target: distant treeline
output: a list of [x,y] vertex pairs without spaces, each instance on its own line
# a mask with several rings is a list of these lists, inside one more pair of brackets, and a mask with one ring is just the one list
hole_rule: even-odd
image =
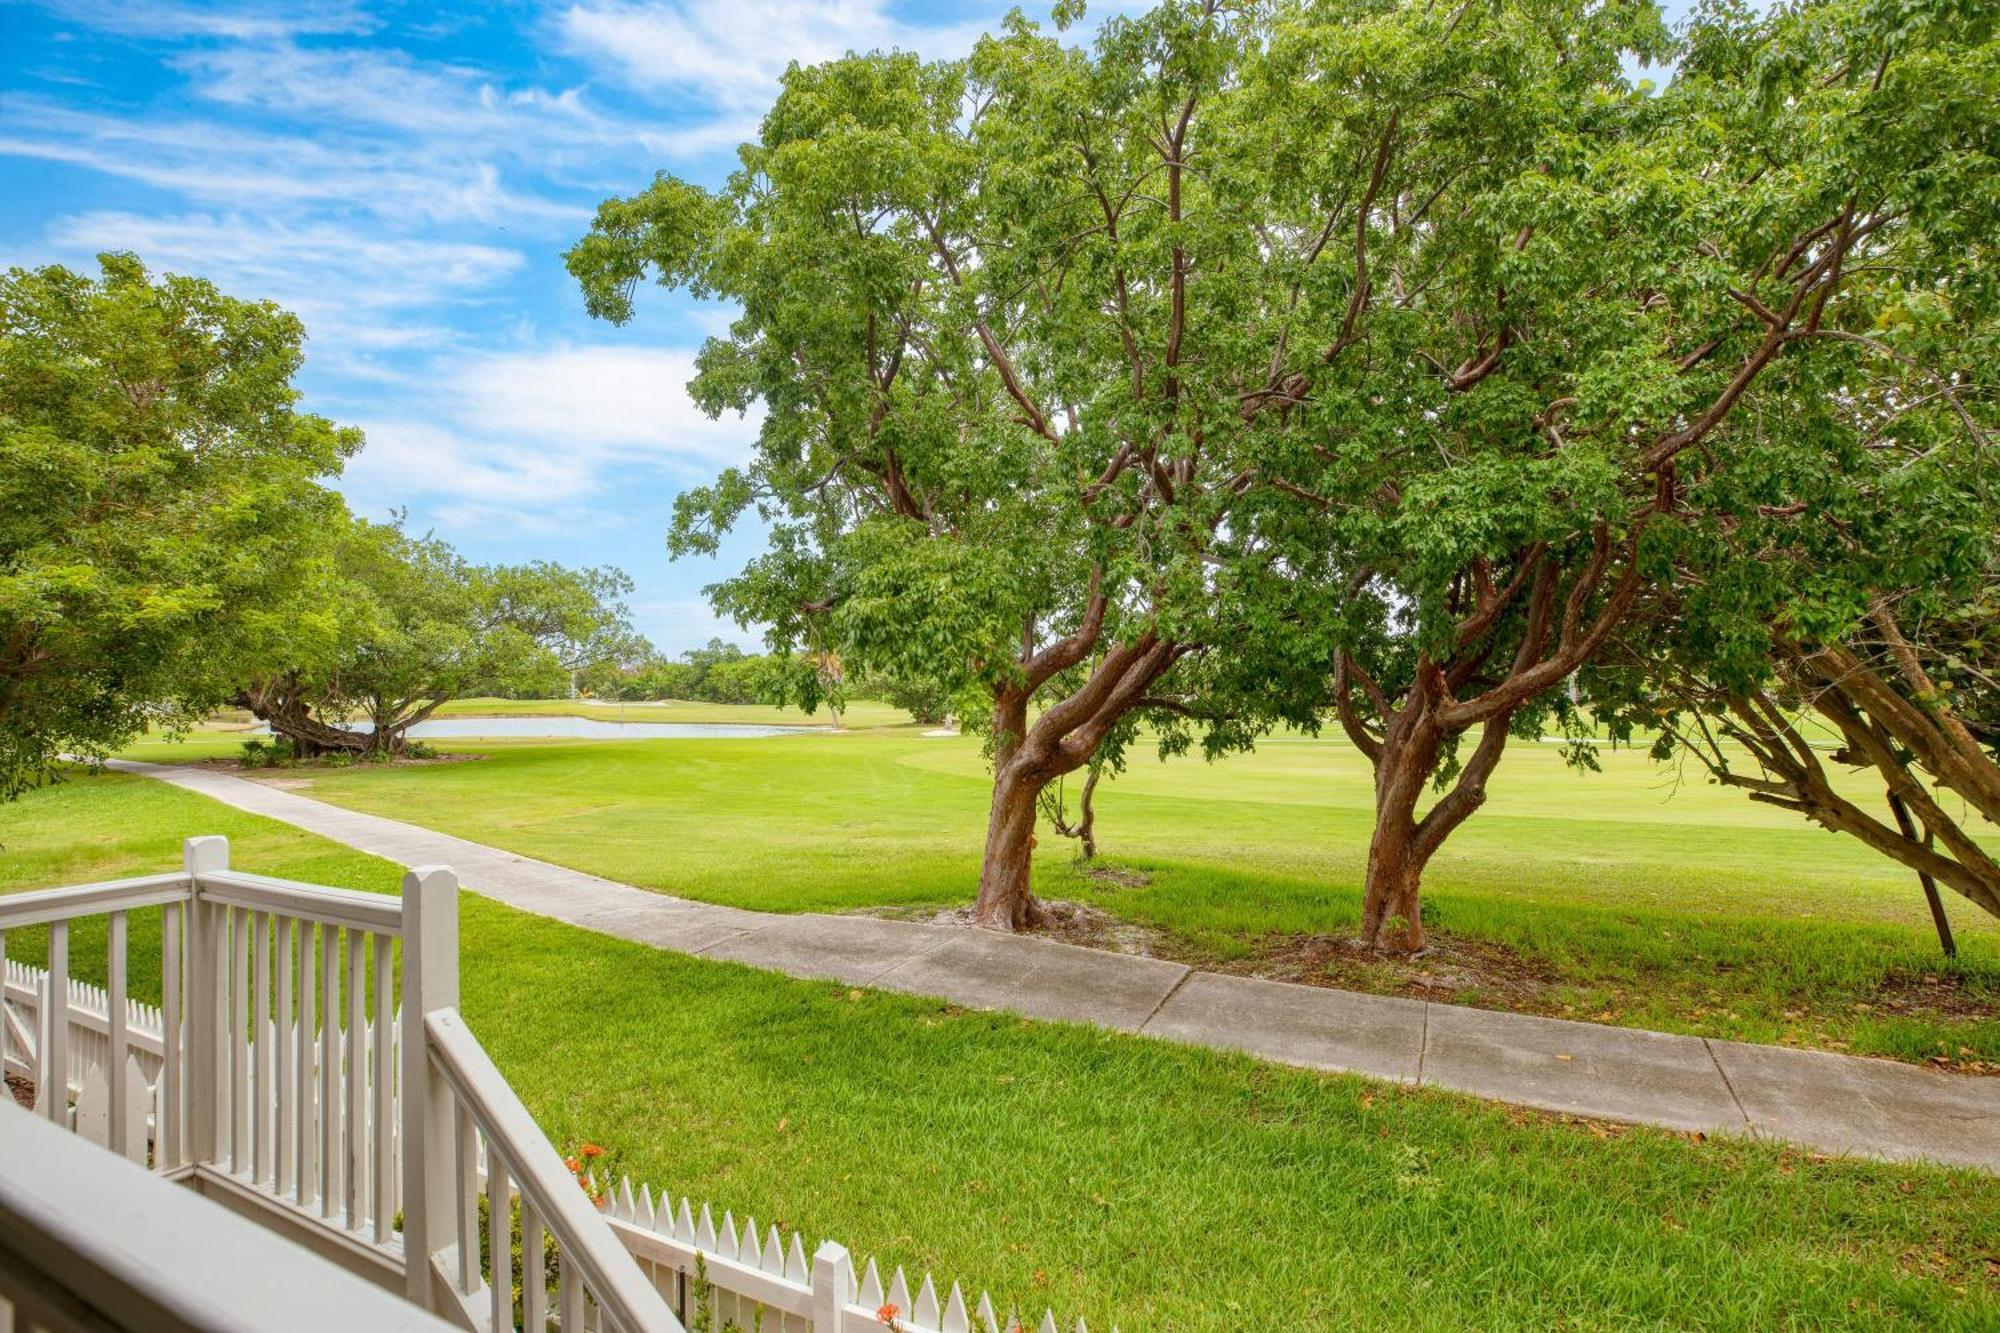
[[754,654],[714,637],[703,647],[686,651],[676,659],[652,650],[634,660],[600,662],[576,674],[577,691],[594,697],[638,702],[672,699],[728,704],[780,703],[795,700],[799,692],[790,685],[798,675],[818,672],[840,700],[884,701],[909,712],[917,722],[942,722],[948,710],[944,687],[929,683],[908,684],[872,674],[843,676],[838,662],[822,663],[808,655]]
[[734,704],[771,703],[781,698],[783,679],[799,666],[777,655],[746,653],[740,646],[712,638],[706,646],[686,651],[677,659],[653,650],[634,660],[601,662],[577,674],[577,690],[596,697],[637,701],[675,699]]

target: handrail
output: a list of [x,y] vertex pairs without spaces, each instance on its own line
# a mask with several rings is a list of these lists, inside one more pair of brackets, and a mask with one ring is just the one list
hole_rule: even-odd
[[117,1328],[176,1333],[241,1333],[282,1328],[291,1333],[344,1333],[362,1329],[387,1333],[442,1333],[451,1326],[285,1238],[19,1108],[0,1096],[0,1233],[0,1292],[12,1306],[8,1326],[62,1330]]
[[643,1275],[606,1220],[592,1208],[531,1116],[456,1010],[446,1007],[423,1016],[432,1065],[449,1084],[457,1100],[488,1139],[489,1151],[505,1160],[519,1190],[553,1234],[564,1256],[579,1270],[585,1284],[615,1325],[626,1333],[681,1333],[682,1325]]
[[45,924],[113,911],[124,911],[188,900],[192,881],[185,872],[170,872],[88,884],[39,890],[0,897],[0,930]]
[[401,937],[403,917],[400,899],[390,896],[321,886],[232,870],[204,870],[196,878],[198,896],[214,902],[312,919],[324,924],[363,930],[384,936]]

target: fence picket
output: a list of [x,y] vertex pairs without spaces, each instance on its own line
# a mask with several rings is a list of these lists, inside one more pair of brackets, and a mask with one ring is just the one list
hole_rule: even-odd
[[346,933],[346,1006],[344,1078],[346,1135],[343,1157],[346,1186],[344,1197],[347,1229],[360,1231],[366,1213],[370,1175],[366,1153],[368,1104],[366,1100],[363,991],[366,956],[362,944],[363,934],[357,929],[349,928]]
[[523,1271],[522,1327],[525,1333],[543,1333],[548,1324],[543,1231],[541,1220],[524,1191],[521,1198]]
[[250,909],[229,910],[233,935],[231,951],[232,965],[229,986],[229,1002],[233,1021],[232,1061],[229,1073],[231,1112],[231,1170],[240,1174],[253,1165],[252,1121],[250,1117],[251,1021],[249,1002],[250,980]]
[[48,983],[43,1004],[46,1020],[38,1054],[37,1105],[49,1119],[59,1124],[68,1123],[67,1083],[69,1030],[68,922],[55,922],[48,927]]
[[342,1165],[342,1103],[339,1093],[340,1061],[339,1040],[339,929],[323,923],[320,929],[321,964],[320,1047],[319,1054],[320,1182],[321,1214],[324,1219],[334,1218],[345,1189]]
[[129,1100],[127,1091],[128,1025],[132,1016],[128,1007],[127,976],[128,920],[125,911],[113,911],[107,921],[107,978],[106,1009],[109,1077],[108,1082],[109,1111],[105,1143],[120,1153],[128,1153],[127,1113]]
[[457,1280],[459,1292],[469,1295],[476,1290],[479,1279],[477,1235],[477,1131],[469,1110],[462,1105],[457,1108],[455,1145],[456,1227],[458,1266]]
[[572,1262],[566,1253],[559,1256],[557,1287],[559,1313],[558,1318],[561,1329],[577,1329],[582,1328],[584,1317],[583,1287],[574,1274]]
[[303,1208],[316,1198],[318,1183],[319,1112],[316,1097],[317,1080],[316,963],[317,947],[314,923],[302,917],[297,924],[297,1018],[295,1111],[296,1115],[296,1201]]
[[81,1137],[107,1148],[111,1146],[109,1135],[110,1104],[109,1081],[101,1067],[93,1063],[84,1070],[75,1106],[74,1131]]
[[377,1244],[385,1244],[391,1236],[394,1182],[399,1176],[394,1158],[392,1133],[396,1117],[392,1100],[395,1083],[391,1053],[391,1036],[395,1026],[392,991],[391,943],[387,935],[374,935],[374,999],[372,1087],[373,1097],[372,1149],[375,1173],[373,1196],[374,1237]]
[[295,1032],[292,917],[280,915],[275,918],[272,947],[275,956],[276,994],[274,1070],[276,1131],[273,1190],[281,1196],[296,1189],[296,1111],[293,1103],[296,1087],[294,1067]]
[[183,910],[179,904],[166,904],[162,910],[162,1000],[160,1025],[162,1066],[159,1077],[155,1122],[156,1158],[162,1167],[177,1167],[184,1159],[182,1144],[183,1123],[182,1080],[181,1066],[185,1058],[182,1046],[181,1002],[181,934]]
[[875,1259],[871,1255],[866,1263],[857,1304],[870,1309],[879,1309],[884,1303],[884,1294]]
[[[496,1333],[512,1329],[511,1216],[511,1186],[505,1159],[496,1153],[491,1155],[488,1177],[489,1282],[491,1297],[491,1329]],[[523,1277],[531,1271],[531,1257],[523,1252]]]
[[270,1113],[273,1089],[273,1041],[267,1039],[267,1022],[272,996],[270,920],[268,914],[260,911],[252,914],[252,947],[254,963],[250,1030],[253,1040],[254,1107],[250,1121],[253,1144],[251,1159],[253,1177],[260,1186],[267,1182],[275,1168]]
[[903,1269],[899,1265],[895,1271],[889,1288],[886,1303],[895,1306],[899,1312],[909,1312],[912,1306],[907,1283]]
[[4,1073],[12,1057],[11,1052],[13,1044],[12,1029],[13,1016],[7,1004],[7,981],[11,975],[12,965],[6,954],[6,931],[0,928],[0,1086],[4,1086]]

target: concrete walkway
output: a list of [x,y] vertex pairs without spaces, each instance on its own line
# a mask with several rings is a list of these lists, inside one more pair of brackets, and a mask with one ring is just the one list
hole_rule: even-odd
[[2000,1173],[2000,1079],[1950,1075],[1895,1062],[1598,1025],[1209,973],[1166,961],[1097,951],[1039,939],[873,917],[769,914],[692,902],[582,873],[416,826],[345,809],[215,770],[114,761],[112,768],[156,778],[398,863],[451,865],[468,889],[520,909],[652,946],[809,977],[894,990],[1261,1056],[1276,1061],[1441,1088],[1550,1111],[1692,1131],[1745,1134],[1841,1153],[1969,1166]]

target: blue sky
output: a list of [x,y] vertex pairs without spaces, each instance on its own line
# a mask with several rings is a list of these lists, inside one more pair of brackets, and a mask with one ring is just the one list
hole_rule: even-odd
[[663,538],[674,495],[743,455],[755,422],[705,419],[685,396],[692,354],[728,313],[661,293],[623,330],[589,320],[559,258],[605,195],[639,190],[658,169],[718,182],[772,98],[784,64],[883,46],[954,55],[1006,11],[1003,4],[901,6],[885,0],[582,0],[438,6],[323,2],[211,5],[102,0],[0,5],[0,263],[92,265],[99,250],[132,249],[156,269],[203,274],[234,295],[275,299],[302,315],[311,338],[303,383],[308,408],[365,428],[369,443],[341,484],[357,512],[377,517],[397,506],[475,559],[616,563],[635,577],[634,622],[663,648],[676,652],[718,633],[752,646],[756,636],[715,620],[699,589],[755,552],[760,536],[744,531],[715,560],[667,561]]
[[705,419],[684,394],[694,352],[728,312],[657,293],[624,330],[589,320],[559,258],[605,195],[637,191],[661,168],[704,183],[720,181],[772,98],[785,63],[885,47],[958,55],[1011,7],[1003,0],[504,0],[449,6],[322,0],[213,4],[132,0],[0,0],[0,262],[90,266],[98,251],[129,248],[157,269],[206,275],[234,295],[275,299],[303,316],[311,339],[302,383],[309,408],[365,429],[369,443],[341,483],[356,511],[372,517],[399,508],[476,559],[616,563],[635,577],[634,622],[673,653],[720,634],[752,647],[757,637],[714,619],[699,590],[755,552],[762,534],[740,530],[716,558],[669,563],[663,541],[674,495],[744,455],[755,421]]

